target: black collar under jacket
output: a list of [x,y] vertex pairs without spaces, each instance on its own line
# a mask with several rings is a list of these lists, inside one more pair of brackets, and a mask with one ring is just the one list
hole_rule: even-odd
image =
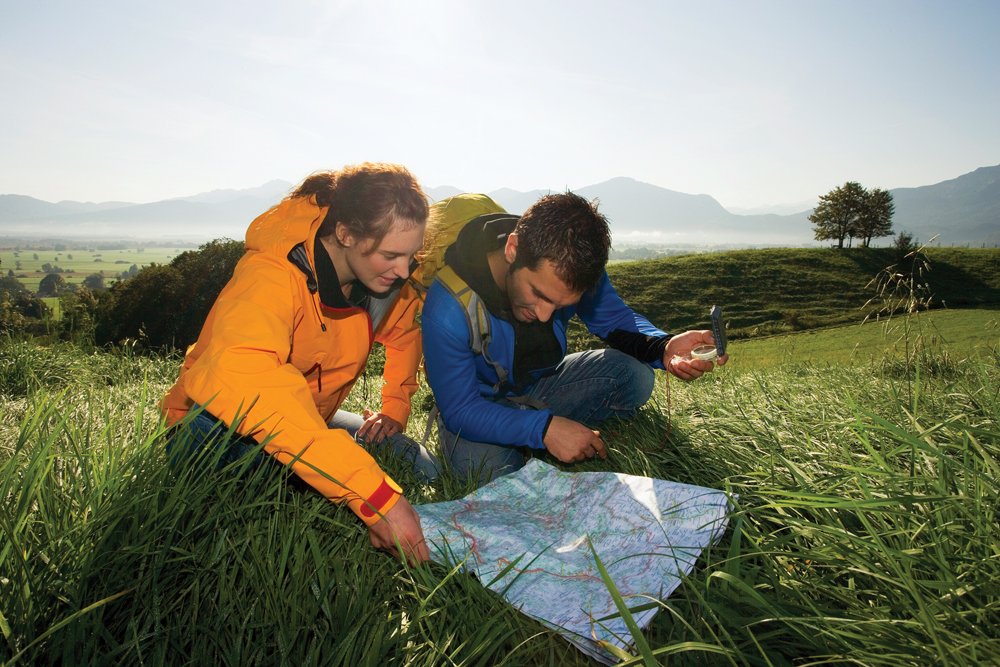
[[404,281],[398,279],[386,293],[373,293],[357,280],[352,283],[350,297],[345,299],[334,264],[322,242],[317,236],[314,242],[314,253],[315,275],[309,264],[304,242],[297,245],[289,252],[288,259],[304,274],[308,289],[315,294],[318,290],[321,304],[325,309],[340,310],[359,308],[367,311],[372,321],[372,331],[376,330],[379,324],[395,302]]
[[491,314],[510,323],[514,331],[515,342],[511,376],[514,383],[499,390],[501,394],[511,390],[514,394],[523,393],[541,377],[551,372],[564,356],[564,350],[554,331],[555,316],[547,322],[522,323],[514,317],[507,297],[496,284],[490,270],[486,254],[504,247],[508,236],[515,228],[519,216],[508,214],[488,214],[472,220],[461,230],[454,244],[447,249],[445,256],[446,263],[478,294]]

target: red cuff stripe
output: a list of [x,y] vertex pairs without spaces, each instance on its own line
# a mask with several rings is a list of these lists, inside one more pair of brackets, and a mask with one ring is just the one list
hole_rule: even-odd
[[360,510],[362,516],[368,518],[374,516],[377,510],[380,510],[397,492],[390,486],[386,480],[383,480],[381,485],[371,494],[365,503],[362,503]]

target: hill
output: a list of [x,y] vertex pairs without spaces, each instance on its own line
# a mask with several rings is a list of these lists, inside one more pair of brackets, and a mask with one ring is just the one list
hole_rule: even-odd
[[[708,327],[708,309],[715,303],[723,306],[729,334],[737,338],[860,322],[865,318],[864,304],[876,294],[869,283],[876,274],[896,262],[894,249],[853,249],[841,251],[817,249],[765,249],[719,252],[613,264],[607,270],[622,298],[657,325],[669,331]],[[929,248],[925,251],[930,267],[919,280],[928,286],[934,307],[964,308],[1000,306],[1000,249]],[[909,262],[899,264],[899,271],[909,274]]]
[[[240,190],[219,190],[151,203],[106,202],[100,203],[63,202],[51,203],[16,194],[0,195],[0,235],[72,236],[111,236],[137,238],[242,238],[248,223],[287,194],[293,184],[277,179],[255,188]],[[815,246],[808,210],[788,215],[767,214],[735,215],[708,194],[685,194],[622,176],[574,190],[580,194],[598,201],[611,222],[616,243],[632,243],[721,247],[772,246]],[[891,189],[896,203],[894,229],[908,231],[925,241],[936,235],[941,245],[1000,244],[1000,165],[981,168],[946,182],[915,188]],[[534,190],[523,192],[505,188],[487,193],[510,211],[519,214],[547,190]],[[428,194],[434,201],[462,191],[452,186],[427,187]]]

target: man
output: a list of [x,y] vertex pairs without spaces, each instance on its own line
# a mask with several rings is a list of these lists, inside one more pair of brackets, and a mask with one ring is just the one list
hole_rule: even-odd
[[[607,456],[606,446],[595,426],[611,416],[630,417],[650,398],[654,384],[653,368],[665,369],[682,380],[694,379],[713,369],[713,362],[688,358],[693,347],[714,342],[710,331],[689,331],[672,337],[626,306],[611,285],[605,270],[611,241],[607,219],[590,202],[573,193],[544,196],[519,217],[501,213],[479,216],[466,224],[445,254],[445,263],[454,273],[450,286],[440,273],[428,293],[422,319],[426,373],[440,412],[438,424],[443,454],[456,474],[483,483],[524,466],[525,458],[520,448],[544,449],[564,463]],[[566,325],[574,314],[611,348],[566,355]],[[464,285],[484,304],[489,334],[481,353],[474,352],[477,324],[461,298]]]

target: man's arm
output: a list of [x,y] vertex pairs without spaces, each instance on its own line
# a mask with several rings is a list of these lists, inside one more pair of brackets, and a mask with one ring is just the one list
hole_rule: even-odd
[[547,451],[561,461],[567,463],[580,461],[597,456],[601,458],[607,458],[606,447],[598,431],[593,430],[584,425],[570,419],[554,415],[545,433],[544,441]]
[[[611,346],[632,356],[655,368],[665,370],[685,381],[696,379],[714,368],[713,362],[690,358],[690,350],[700,344],[715,344],[710,330],[695,330],[676,335],[666,333],[654,326],[648,319],[632,310],[617,293],[605,272],[595,290],[582,298],[577,312],[590,331],[604,340]],[[715,362],[723,366],[729,357],[723,356]]]
[[[712,361],[691,358],[691,350],[700,345],[715,345],[713,333],[709,330],[691,330],[678,335],[671,338],[663,353],[662,361],[669,372],[682,380],[688,381],[696,379],[713,370],[714,366]],[[728,359],[728,355],[724,355],[715,359],[715,364],[724,365]]]
[[671,335],[654,326],[647,318],[631,309],[621,298],[614,288],[605,272],[593,291],[585,293],[577,307],[577,314],[586,325],[589,331],[603,340],[610,346],[623,352],[655,368],[664,369],[662,358]]

